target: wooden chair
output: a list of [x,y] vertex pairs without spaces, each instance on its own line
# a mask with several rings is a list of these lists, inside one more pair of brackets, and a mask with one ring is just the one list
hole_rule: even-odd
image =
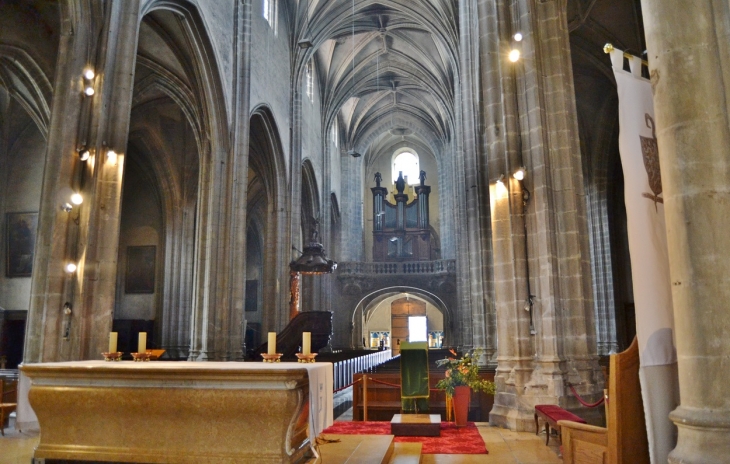
[[0,433],[4,436],[5,423],[10,413],[16,410],[17,404],[17,381],[10,381],[0,378]]
[[639,377],[639,360],[638,343],[636,337],[627,351],[610,356],[610,374],[606,404],[607,416],[607,428],[599,427],[568,421],[558,421],[562,432],[563,454],[563,462],[577,464],[648,464],[650,460]]

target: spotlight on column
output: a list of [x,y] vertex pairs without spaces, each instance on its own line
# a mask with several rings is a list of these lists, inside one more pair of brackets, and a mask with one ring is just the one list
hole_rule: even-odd
[[70,273],[74,273],[77,269],[77,265],[75,263],[71,262],[70,262],[66,264],[65,268],[66,272]]
[[518,61],[520,58],[521,52],[517,49],[512,49],[509,53],[508,57],[510,61],[514,63]]
[[65,202],[61,207],[64,212],[69,213],[72,211],[73,207],[71,203]]
[[84,91],[84,93],[88,96],[93,96],[95,92],[93,88],[91,86],[87,86]]
[[504,174],[500,174],[495,183],[503,186],[504,184],[504,178],[505,178]]
[[514,34],[514,40],[518,42],[522,41],[523,37],[523,35],[519,32],[518,32]]
[[299,48],[305,50],[313,47],[313,44],[311,40],[312,39],[307,38],[300,40],[298,43]]
[[348,151],[348,155],[353,156],[351,157],[357,158],[361,157],[361,154],[355,150],[353,149],[352,149]]
[[95,73],[92,69],[88,68],[84,71],[83,75],[87,80],[91,80],[94,79],[95,75]]
[[75,205],[80,205],[83,203],[83,199],[82,195],[78,193],[75,193],[70,196],[71,203],[73,203]]
[[112,164],[116,164],[117,162],[117,158],[118,156],[116,152],[112,150],[109,150],[107,153],[107,161]]
[[78,153],[80,161],[87,161],[89,158],[90,157],[90,153],[88,149],[80,149]]
[[525,175],[526,171],[524,167],[520,167],[517,171],[514,172],[513,176],[516,180],[521,181],[525,178]]

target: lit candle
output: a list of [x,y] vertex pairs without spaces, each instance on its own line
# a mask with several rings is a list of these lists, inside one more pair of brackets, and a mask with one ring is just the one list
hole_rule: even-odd
[[145,332],[141,332],[139,333],[138,344],[138,353],[145,353],[146,351],[147,333]]
[[276,354],[276,332],[268,332],[268,354]]
[[311,332],[303,332],[302,337],[302,354],[307,355],[309,355],[311,350]]
[[116,353],[117,351],[118,332],[110,332],[109,339],[109,347],[108,352],[111,353]]

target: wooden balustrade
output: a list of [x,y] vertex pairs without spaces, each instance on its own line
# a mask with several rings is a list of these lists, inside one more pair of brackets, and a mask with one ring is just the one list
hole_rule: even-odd
[[[384,373],[355,374],[353,380],[357,382],[353,389],[353,421],[374,420],[391,420],[393,415],[401,412],[400,388],[392,386],[401,384],[400,372],[382,372]],[[494,400],[493,396],[482,392],[472,392],[468,421],[488,421]],[[441,414],[442,420],[446,420],[446,398],[444,390],[432,390],[429,397],[430,414]],[[437,382],[444,377],[444,372],[432,371],[429,375],[429,387],[434,389]],[[494,381],[494,371],[484,371],[479,373],[482,379]],[[362,379],[367,376],[367,380]]]

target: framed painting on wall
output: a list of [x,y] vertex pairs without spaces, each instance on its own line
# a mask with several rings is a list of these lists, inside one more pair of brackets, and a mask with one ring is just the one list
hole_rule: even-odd
[[20,213],[6,213],[6,277],[30,277],[32,273],[33,262],[38,220],[38,213],[34,212],[24,212]]
[[155,274],[156,246],[127,246],[127,263],[125,277],[125,293],[132,294],[147,294],[154,293],[155,289]]

